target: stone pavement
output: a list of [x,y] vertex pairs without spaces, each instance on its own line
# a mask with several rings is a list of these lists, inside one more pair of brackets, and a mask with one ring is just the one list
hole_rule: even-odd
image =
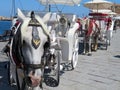
[[92,56],[81,55],[80,53],[79,57],[79,59],[76,69],[72,71],[65,71],[65,73],[61,76],[60,81],[60,85],[57,87],[46,87],[45,86],[46,90],[120,90],[120,30],[118,30],[117,33],[113,33],[113,37],[111,41],[111,46],[108,47],[108,50],[98,50],[97,52],[93,52],[92,55]]
[[[58,87],[53,87],[47,86],[45,83],[43,86],[44,89],[42,90],[120,90],[120,30],[118,30],[117,33],[113,33],[113,37],[111,41],[111,46],[108,47],[108,50],[98,50],[97,52],[93,52],[92,55],[92,56],[83,55],[79,54],[79,59],[76,69],[72,71],[63,71],[63,73],[60,77],[60,83]],[[7,71],[5,67],[7,58],[5,55],[1,55],[0,53],[0,90],[14,90],[16,89],[9,86],[8,87],[7,76]],[[0,49],[3,47],[4,43],[0,42]]]

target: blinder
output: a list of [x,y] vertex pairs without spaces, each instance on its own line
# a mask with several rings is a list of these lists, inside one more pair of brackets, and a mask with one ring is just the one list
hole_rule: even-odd
[[40,24],[35,18],[34,12],[32,12],[31,15],[31,19],[28,26],[32,26],[32,41],[31,42],[34,48],[37,49],[39,47],[40,43],[41,39],[40,41],[39,33],[37,27],[42,27]]
[[[13,56],[15,60],[16,65],[20,68],[23,69],[29,68],[36,69],[44,68],[45,63],[48,58],[49,60],[50,53],[49,48],[50,50],[50,38],[47,34],[47,38],[48,40],[44,45],[44,53],[42,57],[41,64],[26,64],[24,61],[24,57],[22,53],[21,46],[22,48],[21,43],[21,37],[20,39],[21,35],[20,26],[19,28],[15,35],[14,36],[12,48],[13,49],[12,52]],[[39,33],[37,27],[41,27],[42,29],[42,27],[39,22],[35,19],[34,15],[32,13],[31,18],[31,19],[28,25],[28,26],[32,26],[32,30],[33,28],[32,33],[32,38],[31,42],[34,48],[37,49],[39,46],[41,41],[39,35]]]

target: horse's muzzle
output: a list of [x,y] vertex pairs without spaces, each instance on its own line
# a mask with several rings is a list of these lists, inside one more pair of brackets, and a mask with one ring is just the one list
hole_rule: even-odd
[[26,76],[26,81],[27,85],[31,87],[35,87],[39,86],[41,81],[41,77],[39,76],[35,76],[31,75],[27,77]]

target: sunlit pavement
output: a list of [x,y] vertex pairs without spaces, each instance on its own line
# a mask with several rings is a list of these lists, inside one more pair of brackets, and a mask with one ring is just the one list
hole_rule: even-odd
[[[111,41],[111,45],[108,48],[108,50],[100,50],[100,49],[96,52],[92,52],[92,56],[90,56],[79,54],[79,59],[76,69],[72,71],[63,71],[63,72],[60,77],[60,82],[59,86],[55,87],[53,87],[47,86],[44,82],[43,86],[43,90],[120,90],[120,30],[117,30],[117,33],[113,32],[113,37]],[[15,88],[8,85],[7,76],[7,70],[6,66],[7,62],[6,62],[8,58],[4,55],[0,54],[0,90],[15,90]],[[2,46],[6,43],[0,42],[0,49],[1,49],[5,46]],[[79,50],[82,48],[81,46]]]

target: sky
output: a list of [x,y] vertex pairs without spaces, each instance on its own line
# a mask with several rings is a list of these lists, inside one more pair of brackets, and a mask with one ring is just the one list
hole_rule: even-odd
[[[84,7],[84,3],[92,0],[83,0],[80,2],[80,6],[75,5],[75,6],[60,5],[57,5],[57,9],[56,7],[55,9],[56,6],[54,6],[54,8],[51,9],[53,10],[53,11],[58,9],[58,10],[63,12],[66,13],[72,13],[78,15],[80,17],[87,16],[90,10],[88,8]],[[15,8],[16,8],[15,12],[17,9],[18,8],[19,8],[23,10],[26,10],[33,11],[31,10],[36,11],[43,11],[45,10],[45,6],[40,4],[38,1],[39,0],[15,0]],[[13,15],[12,10],[13,4],[12,6],[12,1],[14,1],[14,0],[1,0],[0,5],[0,16],[4,16],[9,17]],[[108,1],[120,4],[120,0],[106,0]]]

